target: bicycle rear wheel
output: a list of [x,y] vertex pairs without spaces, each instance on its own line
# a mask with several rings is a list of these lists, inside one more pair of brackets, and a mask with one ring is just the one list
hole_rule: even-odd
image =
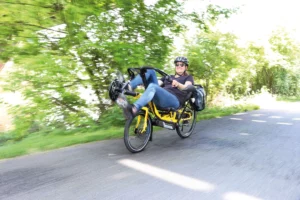
[[181,120],[177,123],[176,128],[177,133],[181,138],[185,138],[189,137],[192,133],[195,127],[196,123],[197,112],[193,109],[193,107],[189,102],[186,106],[185,111]]
[[151,136],[152,132],[152,125],[150,117],[149,116],[147,120],[144,113],[140,113],[131,119],[126,122],[124,133],[124,142],[126,147],[130,152],[135,153],[142,151],[147,145]]

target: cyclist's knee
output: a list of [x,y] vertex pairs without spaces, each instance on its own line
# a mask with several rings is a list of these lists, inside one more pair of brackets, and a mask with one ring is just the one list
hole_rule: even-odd
[[152,75],[156,75],[156,74],[155,70],[151,69],[148,69],[147,72],[148,73]]
[[157,87],[160,87],[158,85],[154,83],[150,83],[148,86],[149,90],[151,87],[152,90],[156,90]]
[[149,69],[148,68],[146,75],[148,80],[150,77],[156,76],[156,74],[155,70]]
[[158,85],[153,83],[150,83],[147,88],[146,91],[147,91],[149,96],[154,96],[156,94],[157,88]]

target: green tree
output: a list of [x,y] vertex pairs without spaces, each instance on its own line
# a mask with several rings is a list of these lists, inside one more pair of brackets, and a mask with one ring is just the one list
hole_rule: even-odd
[[239,49],[235,41],[237,39],[234,35],[227,33],[224,34],[220,32],[211,32],[205,33],[205,32],[198,35],[195,41],[188,45],[188,53],[190,60],[190,65],[189,69],[196,78],[201,80],[211,101],[220,91],[224,89],[224,85],[226,81],[229,76],[229,72],[234,68],[239,67]]
[[[249,92],[259,92],[263,86],[267,86],[267,88],[270,88],[272,76],[269,71],[269,60],[267,57],[265,48],[261,46],[255,45],[254,43],[250,43],[246,49],[244,50],[247,52],[244,56],[244,60],[245,60],[244,64],[240,78],[244,79],[244,83],[249,83]],[[245,74],[248,76],[243,76],[243,74]]]
[[291,38],[289,34],[283,30],[275,31],[269,40],[271,48],[270,49],[250,43],[243,51],[241,59],[241,63],[242,67],[236,69],[236,75],[232,81],[227,85],[227,92],[235,95],[236,97],[254,92],[259,92],[265,86],[272,94],[287,95],[297,95],[299,90],[299,48],[297,42]]
[[[105,110],[111,105],[106,96],[106,90],[113,74],[117,70],[125,71],[127,67],[133,67],[146,64],[158,67],[163,66],[170,51],[174,36],[186,28],[181,19],[194,21],[201,27],[206,27],[205,23],[220,15],[228,15],[229,11],[217,7],[209,6],[207,15],[201,16],[194,14],[184,14],[182,4],[174,0],[160,0],[152,6],[146,6],[143,0],[92,0],[80,1],[48,0],[44,1],[38,0],[33,1],[25,0],[16,2],[12,0],[6,0],[0,3],[1,7],[5,7],[4,20],[0,22],[2,31],[0,53],[2,60],[13,59],[16,64],[9,79],[8,89],[22,91],[25,97],[31,104],[23,109],[16,109],[17,121],[27,120],[20,129],[21,135],[26,133],[30,126],[34,125],[34,130],[47,126],[71,128],[81,126],[88,126],[93,123],[99,123],[101,114]],[[14,16],[22,16],[18,20]]]
[[269,40],[272,49],[275,55],[272,59],[270,70],[273,75],[272,83],[273,82],[271,89],[273,93],[278,94],[290,96],[295,95],[299,95],[300,62],[300,53],[299,42],[292,38],[288,32],[283,29],[275,30]]

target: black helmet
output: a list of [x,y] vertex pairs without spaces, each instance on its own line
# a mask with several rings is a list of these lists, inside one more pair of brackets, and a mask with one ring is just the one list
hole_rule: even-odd
[[181,62],[185,63],[185,64],[187,67],[189,63],[187,58],[185,57],[177,57],[174,61],[174,63]]

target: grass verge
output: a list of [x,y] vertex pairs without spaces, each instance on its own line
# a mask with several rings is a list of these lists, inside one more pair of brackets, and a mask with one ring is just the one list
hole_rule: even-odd
[[237,113],[241,112],[245,112],[259,109],[259,106],[251,104],[246,104],[244,105],[236,105],[228,107],[217,107],[207,108],[199,113],[198,112],[197,119],[197,120],[201,120],[214,118],[219,117],[226,116]]
[[[57,130],[50,133],[44,133],[40,132],[32,134],[22,140],[17,142],[8,140],[0,145],[0,159],[10,158],[13,157],[39,152],[68,146],[95,141],[105,140],[110,139],[119,138],[123,137],[123,127],[115,126],[110,127],[106,126],[97,130],[89,131],[88,130],[59,131]],[[217,117],[225,116],[240,112],[244,112],[259,109],[259,106],[253,105],[237,105],[235,106],[227,107],[223,108],[219,107],[207,108],[203,111],[199,112],[198,115],[197,120],[209,119]]]
[[300,96],[279,96],[275,99],[278,101],[291,102],[299,102],[300,100]]

